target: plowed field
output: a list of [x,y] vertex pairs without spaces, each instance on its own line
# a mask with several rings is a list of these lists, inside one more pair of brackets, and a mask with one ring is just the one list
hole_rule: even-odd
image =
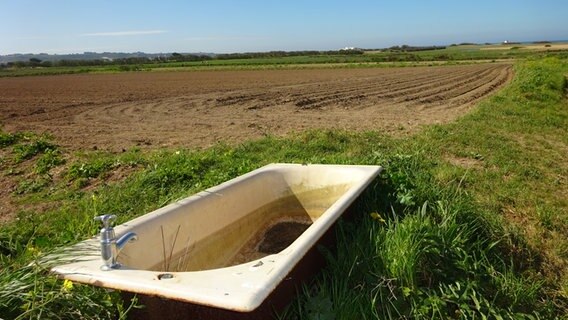
[[402,133],[411,132],[422,125],[450,121],[463,114],[477,101],[504,85],[512,77],[512,67],[508,64],[478,64],[461,66],[394,68],[296,70],[219,71],[102,74],[98,75],[70,75],[0,79],[0,123],[5,131],[28,130],[53,133],[57,143],[71,149],[101,149],[118,150],[138,145],[153,147],[170,146],[204,147],[219,141],[234,143],[269,134],[276,135],[287,134],[311,128],[336,128],[354,130],[373,130]]

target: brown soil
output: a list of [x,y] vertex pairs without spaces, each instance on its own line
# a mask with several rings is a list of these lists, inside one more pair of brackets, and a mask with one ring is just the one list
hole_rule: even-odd
[[284,221],[273,226],[265,232],[263,239],[258,246],[258,251],[267,254],[274,254],[283,250],[293,243],[303,232],[309,228],[310,224],[291,221]]
[[250,239],[231,260],[227,265],[232,266],[263,258],[271,254],[275,254],[283,250],[293,243],[299,236],[311,226],[312,220],[307,216],[291,216],[273,220],[264,226],[255,234]]
[[511,65],[498,63],[460,66],[397,68],[290,70],[159,72],[88,75],[67,75],[0,79],[0,124],[6,132],[25,130],[51,133],[59,144],[72,150],[97,149],[117,151],[135,146],[150,147],[207,147],[219,141],[235,143],[265,135],[282,135],[313,128],[363,130],[404,133],[411,132],[426,124],[448,122],[465,113],[474,103],[502,86],[512,77]]

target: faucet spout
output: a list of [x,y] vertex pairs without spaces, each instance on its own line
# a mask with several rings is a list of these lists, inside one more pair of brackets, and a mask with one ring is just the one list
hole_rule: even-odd
[[122,249],[127,243],[132,242],[138,240],[138,237],[136,233],[132,232],[129,232],[125,234],[116,241],[117,253],[118,255]]

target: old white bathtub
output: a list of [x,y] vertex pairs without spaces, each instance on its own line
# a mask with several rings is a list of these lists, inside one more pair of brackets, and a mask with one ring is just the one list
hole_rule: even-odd
[[380,166],[319,165],[271,164],[115,227],[117,238],[128,232],[135,232],[139,240],[127,244],[117,258],[122,267],[103,272],[98,237],[82,242],[68,251],[68,261],[52,269],[61,278],[134,293],[241,312],[249,312],[258,307],[304,256],[308,251],[381,171]]

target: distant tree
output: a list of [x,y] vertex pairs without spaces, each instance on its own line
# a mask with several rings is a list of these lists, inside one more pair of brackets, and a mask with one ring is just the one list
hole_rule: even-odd
[[42,61],[43,60],[41,60],[37,58],[30,58],[29,61],[29,66],[34,67],[40,66],[40,65]]
[[183,61],[184,57],[182,54],[175,52],[171,54],[171,56],[172,60],[179,61]]

